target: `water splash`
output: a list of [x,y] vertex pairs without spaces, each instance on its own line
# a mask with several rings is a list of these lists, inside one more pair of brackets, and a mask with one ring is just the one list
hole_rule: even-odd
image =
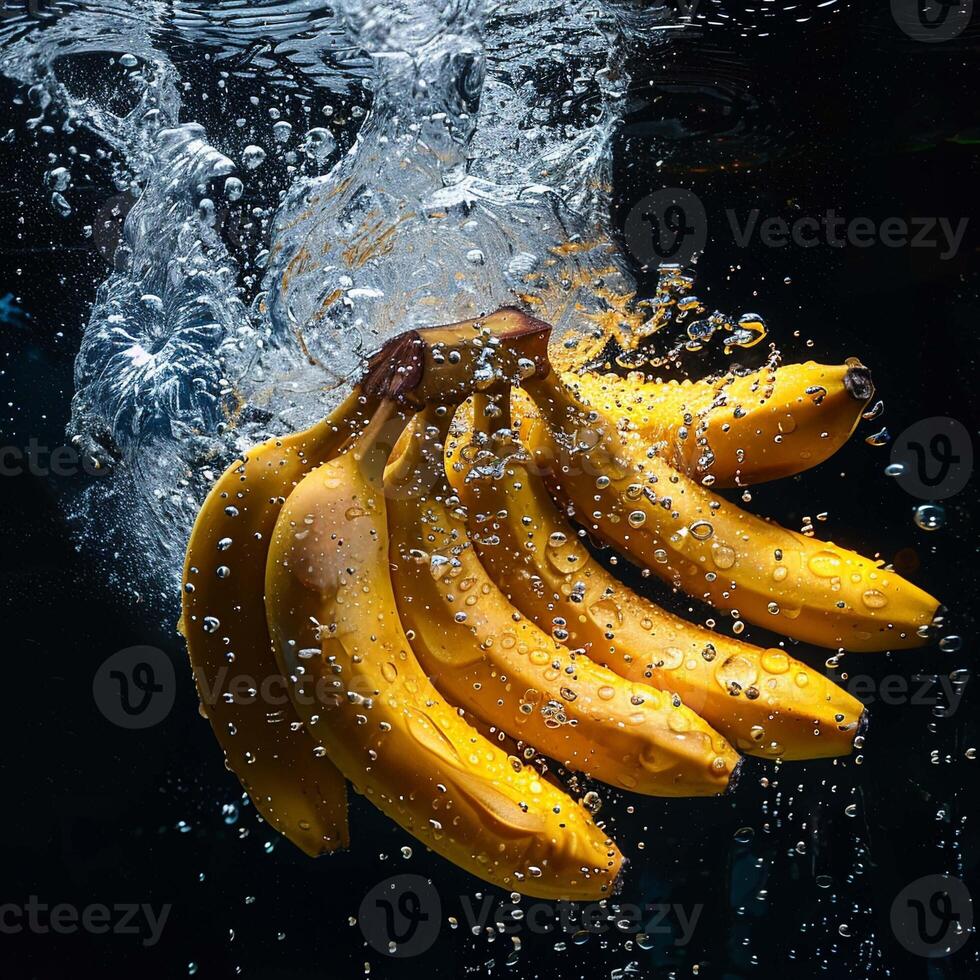
[[[136,559],[121,575],[171,594],[190,526],[214,474],[244,448],[269,435],[311,424],[340,400],[344,386],[383,340],[407,328],[468,318],[514,302],[555,323],[558,348],[585,360],[612,331],[628,345],[644,319],[629,307],[634,286],[609,229],[610,148],[626,92],[627,37],[658,45],[670,12],[626,0],[521,0],[494,8],[480,0],[430,0],[424,3],[292,0],[157,3],[104,1],[52,6],[42,27],[25,12],[0,26],[0,70],[28,86],[41,124],[88,129],[110,148],[119,198],[109,204],[126,218],[121,242],[108,242],[114,269],[99,289],[78,355],[71,432],[77,445],[115,473],[85,491],[74,507],[83,531],[101,547]],[[341,155],[329,130],[312,124],[300,141],[274,104],[252,99],[275,120],[265,146],[242,148],[238,130],[184,120],[198,105],[194,84],[203,61],[219,90],[259,77],[265,89],[336,101],[366,89],[371,104],[348,153]],[[225,180],[229,199],[245,193],[264,245],[258,252],[235,247],[218,215]],[[119,85],[91,84],[105,65],[92,57],[112,58]]]

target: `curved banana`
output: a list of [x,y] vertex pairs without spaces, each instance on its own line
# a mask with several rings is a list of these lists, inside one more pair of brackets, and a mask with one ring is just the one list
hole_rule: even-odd
[[869,370],[854,359],[843,365],[823,365],[812,362],[765,368],[740,376],[730,373],[715,380],[658,382],[648,381],[638,371],[625,378],[612,374],[563,374],[562,379],[578,399],[610,420],[628,419],[644,446],[659,445],[661,458],[677,469],[707,484],[721,487],[742,486],[793,475],[824,462],[850,438],[874,392]]
[[506,410],[488,415],[486,396],[477,395],[457,412],[454,438],[447,446],[447,472],[466,511],[470,537],[488,573],[512,603],[544,631],[560,630],[564,644],[581,649],[625,678],[674,693],[746,754],[795,760],[849,754],[863,714],[862,704],[816,670],[777,649],[764,650],[697,626],[668,613],[623,584],[592,557],[567,519],[556,509],[542,479],[529,468],[529,458],[507,429],[499,429],[499,418],[510,419]]
[[689,709],[643,682],[630,682],[556,641],[518,613],[487,573],[469,541],[464,521],[452,511],[454,499],[446,482],[443,447],[453,413],[428,409],[420,414],[404,449],[386,473],[392,580],[401,618],[422,666],[447,700],[572,769],[633,792],[664,796],[712,795],[724,791],[740,760],[726,741]]
[[[534,367],[544,358],[549,327],[510,308],[479,321],[407,332],[387,343],[368,364],[364,379],[330,418],[299,434],[269,440],[231,464],[209,493],[192,530],[185,558],[181,624],[203,708],[225,753],[226,765],[237,775],[263,817],[308,854],[315,855],[348,845],[345,782],[304,728],[289,699],[271,650],[263,602],[267,546],[281,507],[297,482],[312,468],[338,452],[379,403],[379,390],[423,403],[446,392],[471,390],[474,375],[496,354],[497,370],[519,372],[526,362]],[[501,354],[495,350],[504,339],[508,346]]]
[[[316,743],[301,724],[275,662],[267,630],[264,605],[265,567],[270,538],[284,500],[308,471],[336,453],[351,436],[351,426],[363,405],[357,388],[328,419],[292,436],[268,440],[231,464],[212,489],[200,511],[192,531],[185,558],[181,624],[204,711],[225,754],[227,765],[237,776],[263,818],[311,857],[349,844],[345,780],[327,758],[315,756]],[[243,695],[239,681],[244,681],[251,690]]]
[[440,696],[421,670],[400,621],[390,575],[386,506],[382,478],[390,449],[411,415],[386,401],[352,450],[311,472],[288,498],[277,523],[267,564],[266,611],[277,655],[284,670],[297,680],[297,706],[311,731],[325,743],[332,760],[363,795],[429,847],[478,876],[501,887],[549,899],[594,899],[610,892],[623,862],[617,847],[595,826],[585,808],[476,732]]
[[539,464],[549,470],[551,487],[573,507],[578,521],[630,558],[685,592],[759,625],[817,645],[859,652],[919,646],[925,641],[918,630],[931,624],[939,602],[894,572],[851,551],[784,529],[740,509],[677,471],[640,442],[623,435],[597,412],[583,407],[552,373],[546,379],[530,378],[526,385],[542,417],[521,432]]

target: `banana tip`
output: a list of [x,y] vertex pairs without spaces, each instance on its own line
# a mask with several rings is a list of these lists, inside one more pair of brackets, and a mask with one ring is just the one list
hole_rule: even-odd
[[875,390],[870,370],[859,361],[850,365],[845,375],[844,382],[845,389],[852,398],[861,402],[868,402],[873,395]]
[[605,898],[609,898],[619,894],[623,890],[627,869],[631,860],[622,854],[620,865],[615,875],[610,882],[607,893],[602,896]]
[[721,795],[726,796],[733,795],[741,777],[746,761],[746,757],[742,756],[738,760],[734,766],[727,786]]
[[864,738],[870,724],[870,713],[865,705],[862,710],[858,720],[852,743],[852,748],[854,747],[854,743],[859,737]]

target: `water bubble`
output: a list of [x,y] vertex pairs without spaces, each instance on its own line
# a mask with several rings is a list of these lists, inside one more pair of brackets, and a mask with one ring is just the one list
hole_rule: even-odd
[[712,560],[716,567],[722,570],[726,570],[734,566],[736,562],[736,553],[734,549],[727,545],[716,542],[712,547]]
[[331,133],[326,128],[316,127],[309,130],[305,136],[304,145],[306,151],[318,164],[322,164],[327,157],[336,149],[336,143]]
[[50,200],[53,207],[61,217],[66,218],[72,214],[72,207],[62,194],[58,192],[54,192],[51,196]]
[[916,525],[924,531],[935,531],[945,526],[946,514],[945,509],[941,504],[927,503],[915,508],[913,518]]
[[275,123],[272,128],[273,136],[278,143],[287,143],[292,133],[292,124],[284,120]]
[[59,167],[52,170],[48,173],[47,178],[49,186],[55,191],[61,192],[67,190],[71,183],[71,174],[69,170],[63,167]]
[[241,180],[236,177],[232,176],[227,178],[224,184],[224,194],[226,199],[230,201],[236,201],[241,198],[244,190],[244,186]]
[[267,155],[265,150],[260,146],[254,144],[250,144],[244,148],[242,155],[242,163],[248,169],[253,170],[258,168],[265,160]]
[[713,535],[714,531],[713,525],[707,521],[700,520],[691,524],[690,531],[692,537],[699,541],[706,541]]
[[862,601],[865,606],[870,609],[875,610],[883,608],[888,604],[888,600],[885,594],[876,589],[867,589],[862,594]]
[[522,281],[525,277],[530,275],[538,267],[538,260],[536,256],[527,252],[518,252],[508,263],[506,269],[508,277],[514,280]]

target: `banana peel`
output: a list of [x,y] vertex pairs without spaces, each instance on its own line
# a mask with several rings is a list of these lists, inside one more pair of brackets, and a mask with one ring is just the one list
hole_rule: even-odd
[[[875,391],[869,370],[854,358],[842,365],[823,365],[812,362],[765,368],[742,375],[729,374],[713,380],[657,382],[646,380],[638,371],[625,378],[612,374],[562,374],[562,381],[583,404],[600,412],[607,420],[627,422],[643,446],[657,446],[662,459],[681,472],[715,487],[743,486],[791,476],[824,462],[850,438]],[[520,408],[534,410],[526,399]]]
[[582,806],[471,728],[437,692],[418,663],[399,616],[390,574],[383,470],[400,430],[412,417],[388,404],[389,416],[380,413],[352,451],[321,466],[302,481],[282,508],[270,548],[266,578],[266,610],[277,657],[284,672],[299,678],[297,706],[311,732],[321,738],[335,764],[363,795],[428,847],[476,875],[503,888],[549,899],[590,899],[610,893],[623,857]]
[[445,478],[443,447],[453,413],[420,412],[406,447],[386,475],[392,579],[401,617],[422,666],[447,699],[571,769],[632,792],[661,796],[717,795],[726,789],[741,760],[726,741],[692,710],[641,680],[629,681],[594,662],[585,652],[571,650],[519,613],[483,567],[468,538],[465,522],[451,511],[455,500]]
[[692,596],[753,623],[819,646],[860,652],[919,647],[926,641],[921,632],[933,622],[939,602],[883,565],[847,549],[783,528],[743,510],[670,466],[653,447],[645,447],[585,405],[552,373],[546,378],[531,378],[525,385],[540,414],[521,433],[550,486],[582,525],[639,565]]
[[[266,559],[271,536],[283,502],[308,471],[338,452],[353,433],[350,423],[360,409],[360,390],[353,392],[330,418],[292,436],[268,440],[232,463],[210,491],[193,527],[185,558],[181,624],[203,709],[225,754],[227,766],[236,774],[263,818],[312,857],[349,845],[345,781],[301,724],[287,693],[287,681],[278,671],[269,638],[263,601]],[[258,692],[274,692],[275,705]],[[243,694],[242,680],[257,692]]]
[[762,649],[698,626],[670,614],[620,582],[592,556],[571,524],[555,506],[541,476],[533,471],[529,454],[495,419],[510,418],[505,411],[487,416],[488,399],[479,395],[459,408],[446,456],[446,471],[466,512],[470,539],[490,576],[515,606],[543,630],[559,633],[565,645],[581,650],[623,677],[674,694],[745,754],[791,761],[849,754],[864,717],[864,705],[822,674],[779,649]]

